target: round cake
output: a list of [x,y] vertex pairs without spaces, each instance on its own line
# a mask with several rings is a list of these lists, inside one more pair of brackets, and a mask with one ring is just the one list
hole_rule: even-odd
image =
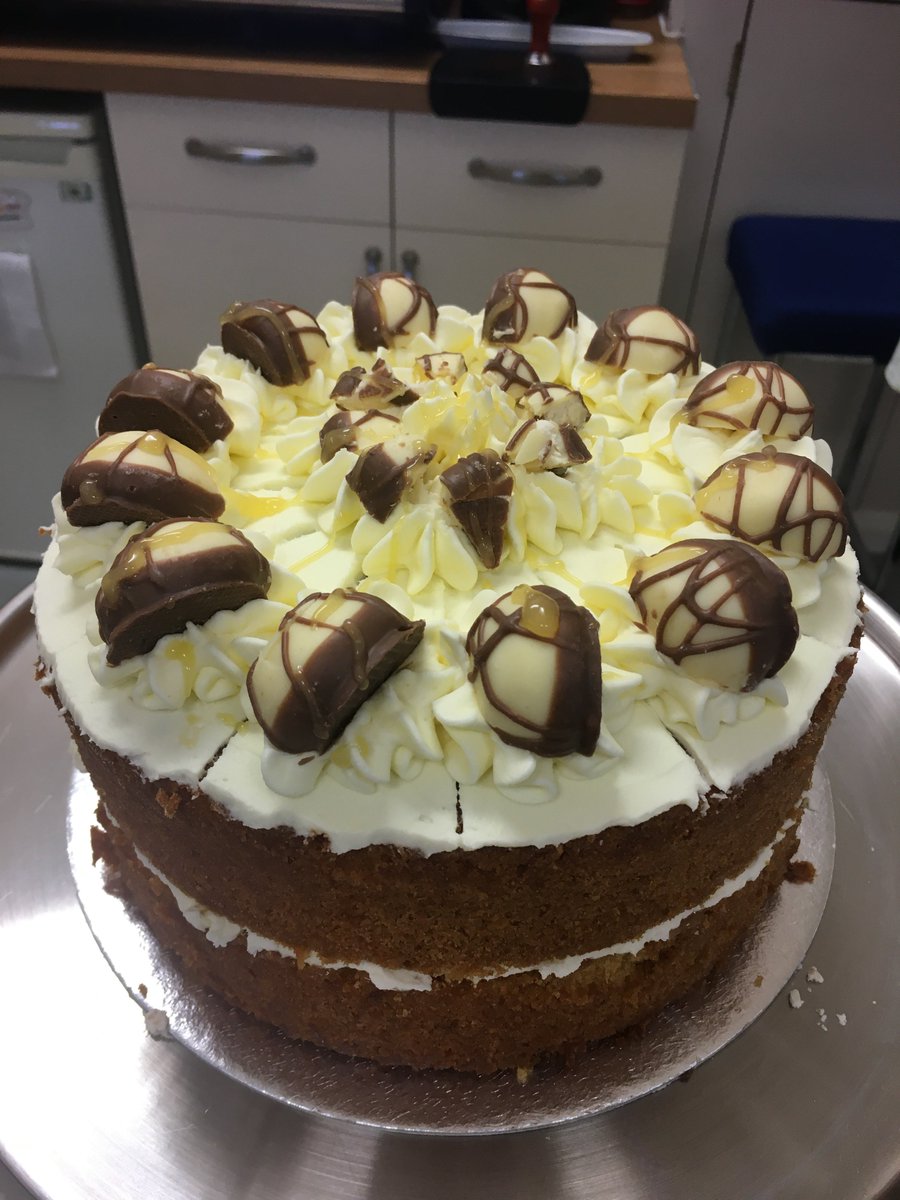
[[708,367],[688,326],[658,306],[616,311],[597,326],[545,272],[523,267],[499,278],[479,315],[436,303],[423,287],[392,272],[357,280],[350,306],[332,301],[317,316],[284,301],[235,302],[221,318],[221,338],[189,369],[148,365],[114,386],[98,420],[98,437],[66,470],[34,599],[42,684],[60,707],[99,796],[94,850],[156,936],[196,979],[293,1037],[389,1064],[489,1072],[572,1054],[646,1019],[702,980],[747,931],[788,870],[814,762],[852,668],[860,631],[858,573],[827,445],[812,438],[812,405],[797,381],[771,362]]

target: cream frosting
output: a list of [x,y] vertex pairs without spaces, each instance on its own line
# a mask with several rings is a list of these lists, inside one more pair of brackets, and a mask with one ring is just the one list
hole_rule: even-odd
[[[758,878],[768,865],[776,848],[794,823],[789,821],[769,845],[763,848],[750,864],[736,876],[725,880],[706,900],[648,929],[637,938],[595,950],[530,965],[500,968],[494,973],[469,977],[467,981],[483,987],[498,979],[535,972],[543,979],[568,977],[588,962],[613,955],[636,956],[651,943],[668,941],[680,926],[692,916],[713,908]],[[160,880],[171,894],[185,920],[204,935],[216,948],[223,948],[244,933],[247,951],[254,956],[265,951],[296,960],[298,956],[294,948],[256,933],[207,908],[180,889],[150,862],[143,853],[136,849],[136,856],[145,868]],[[353,962],[323,959],[316,951],[307,951],[302,960],[302,966],[331,970],[349,970],[366,975],[376,989],[392,991],[431,991],[437,978],[425,972],[401,968],[386,968],[368,960]]]
[[[39,574],[36,605],[39,642],[65,707],[96,743],[133,759],[146,775],[202,785],[231,815],[254,827],[284,824],[303,834],[323,834],[337,852],[383,841],[424,852],[492,845],[544,845],[647,819],[678,803],[695,808],[710,786],[726,789],[747,777],[802,734],[857,625],[857,563],[850,548],[841,558],[813,564],[770,552],[789,577],[802,633],[796,653],[779,676],[744,696],[690,680],[659,655],[652,637],[640,627],[626,584],[634,562],[680,538],[723,536],[699,517],[692,497],[696,484],[727,458],[770,444],[830,467],[828,448],[810,437],[794,441],[687,426],[679,414],[700,376],[649,376],[582,361],[595,324],[583,316],[555,342],[540,337],[516,346],[542,378],[581,390],[591,415],[579,432],[593,457],[563,475],[517,467],[500,565],[487,571],[443,500],[439,472],[462,455],[488,448],[501,453],[524,414],[499,387],[485,384],[477,373],[498,349],[480,341],[481,315],[441,307],[435,332],[398,337],[389,368],[422,398],[396,411],[402,432],[436,447],[433,462],[383,524],[367,514],[345,480],[357,456],[345,448],[322,464],[317,433],[336,408],[329,395],[339,374],[353,366],[371,367],[377,355],[356,349],[349,307],[331,302],[317,317],[331,342],[306,383],[277,389],[244,361],[208,346],[194,368],[218,383],[236,430],[206,454],[226,498],[225,520],[241,529],[274,564],[270,596],[161,640],[151,652],[112,668],[105,663],[92,606],[99,579],[139,523],[74,529],[55,503],[55,539]],[[243,681],[252,659],[299,596],[343,586],[369,591],[428,628],[409,664],[364,704],[327,754],[304,764],[267,746],[247,701]],[[486,724],[467,676],[466,633],[483,606],[522,582],[559,587],[590,609],[600,623],[603,670],[603,723],[595,754],[551,760],[505,745]],[[420,378],[415,359],[438,352],[462,353],[470,372],[456,381]]]

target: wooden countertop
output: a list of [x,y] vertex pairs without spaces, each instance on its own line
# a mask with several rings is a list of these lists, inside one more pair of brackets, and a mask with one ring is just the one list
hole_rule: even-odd
[[[0,43],[0,80],[4,87],[76,91],[116,92],[277,102],[412,112],[429,112],[427,85],[432,53],[411,54],[404,57],[324,54],[288,56],[247,56],[139,49],[131,46],[67,45],[49,39]],[[629,23],[629,28],[646,28],[656,40],[625,63],[589,63],[593,90],[585,120],[592,122],[689,128],[693,120],[695,95],[679,43],[660,39],[655,21]]]

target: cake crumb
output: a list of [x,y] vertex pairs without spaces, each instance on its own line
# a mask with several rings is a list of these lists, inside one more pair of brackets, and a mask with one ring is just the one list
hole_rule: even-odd
[[757,977],[755,978],[753,986],[757,988],[761,987],[764,981],[764,975],[757,975]]
[[799,990],[795,988],[789,992],[788,999],[791,1008],[798,1009],[803,1006],[804,1002],[800,994]]
[[824,978],[815,966],[813,966],[807,971],[806,978],[808,983],[819,984],[824,983]]
[[827,1014],[823,1008],[819,1008],[817,1011],[819,1027],[825,1031],[827,1031]]
[[148,992],[147,986],[142,982],[138,987],[138,991],[142,998],[146,999]]
[[847,1017],[845,1013],[837,1013],[836,1018],[840,1026],[846,1026],[847,1022]]
[[170,1036],[170,1030],[168,1018],[162,1010],[151,1008],[144,1013],[145,1026],[148,1034],[155,1040],[165,1039]]
[[533,1074],[533,1067],[518,1067],[516,1070],[516,1079],[518,1084],[523,1085],[529,1082]]
[[798,884],[812,882],[816,874],[816,868],[811,862],[804,860],[794,860],[789,863],[785,879],[789,882]]
[[176,792],[167,790],[163,788],[158,788],[155,795],[155,799],[163,811],[166,817],[170,818],[174,817],[181,803],[181,796]]

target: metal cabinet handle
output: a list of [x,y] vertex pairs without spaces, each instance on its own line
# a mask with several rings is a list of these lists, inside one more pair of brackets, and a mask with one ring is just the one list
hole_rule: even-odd
[[596,187],[603,179],[602,171],[596,167],[578,167],[574,168],[558,167],[532,167],[488,162],[480,158],[474,158],[468,162],[468,174],[475,179],[486,179],[497,182],[528,186],[549,187]]
[[368,246],[364,252],[364,270],[366,275],[370,275],[378,273],[381,268],[383,260],[383,252],[378,246]]
[[414,250],[410,249],[402,252],[401,257],[402,274],[411,281],[415,281],[420,259],[419,254]]
[[187,139],[184,144],[185,151],[191,157],[252,166],[291,165],[311,165],[316,162],[317,152],[311,145],[303,145],[296,147],[270,146],[255,146],[226,142],[211,142],[192,137]]

